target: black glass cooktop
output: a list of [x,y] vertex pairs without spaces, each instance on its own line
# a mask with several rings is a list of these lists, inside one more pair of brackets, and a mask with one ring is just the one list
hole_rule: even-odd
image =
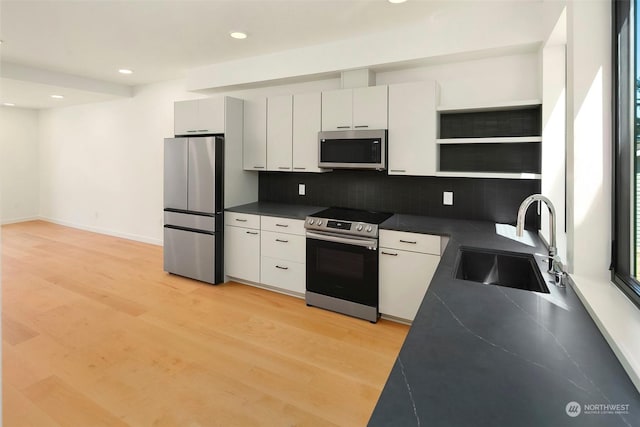
[[392,213],[380,212],[375,212],[355,209],[335,207],[331,207],[311,215],[311,217],[354,222],[361,222],[371,224],[380,224],[393,215]]

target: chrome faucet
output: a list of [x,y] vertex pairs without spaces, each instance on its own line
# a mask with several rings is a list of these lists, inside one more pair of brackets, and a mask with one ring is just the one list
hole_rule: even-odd
[[549,212],[549,225],[550,233],[549,252],[548,256],[549,260],[549,265],[548,272],[553,274],[556,285],[560,287],[565,287],[566,277],[561,260],[557,252],[555,210],[553,203],[546,197],[540,194],[535,194],[526,198],[520,205],[517,216],[516,233],[517,237],[522,237],[524,229],[525,217],[527,211],[530,205],[535,202],[543,202],[547,205]]

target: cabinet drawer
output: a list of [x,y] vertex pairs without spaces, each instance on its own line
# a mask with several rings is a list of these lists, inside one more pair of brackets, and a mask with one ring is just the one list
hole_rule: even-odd
[[441,255],[441,237],[432,235],[388,230],[380,230],[379,239],[379,243],[380,247],[392,248],[436,255]]
[[263,256],[261,263],[261,281],[263,284],[283,289],[301,294],[305,292],[306,285],[305,284],[305,264],[268,257]]
[[261,229],[267,231],[281,232],[285,233],[301,235],[305,234],[304,224],[303,220],[283,218],[266,216],[261,216]]
[[260,229],[260,216],[256,215],[239,213],[233,212],[225,212],[225,225],[238,226],[247,228]]
[[280,259],[302,263],[305,263],[306,245],[306,240],[305,236],[294,235],[283,233],[278,233],[270,231],[262,231],[261,240],[261,251],[262,255]]

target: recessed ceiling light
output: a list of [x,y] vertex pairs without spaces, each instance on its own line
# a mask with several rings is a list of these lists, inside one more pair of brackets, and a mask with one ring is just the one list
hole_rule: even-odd
[[406,2],[408,0],[388,0],[388,2],[394,4],[398,4]]
[[118,72],[122,74],[129,75],[133,73],[133,71],[129,69],[119,69]]
[[3,105],[8,107],[12,107],[16,105],[13,103],[8,102],[4,102]]
[[52,95],[49,97],[56,99],[62,99],[65,97],[62,95]]
[[230,32],[230,36],[235,39],[245,39],[247,38],[247,34],[243,32]]

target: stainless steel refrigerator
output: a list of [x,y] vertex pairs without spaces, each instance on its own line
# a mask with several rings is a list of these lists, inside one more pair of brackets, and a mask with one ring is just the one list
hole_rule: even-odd
[[207,136],[205,137],[186,137],[168,138],[164,140],[164,271],[214,284],[223,282],[223,214],[224,138],[220,136]]

